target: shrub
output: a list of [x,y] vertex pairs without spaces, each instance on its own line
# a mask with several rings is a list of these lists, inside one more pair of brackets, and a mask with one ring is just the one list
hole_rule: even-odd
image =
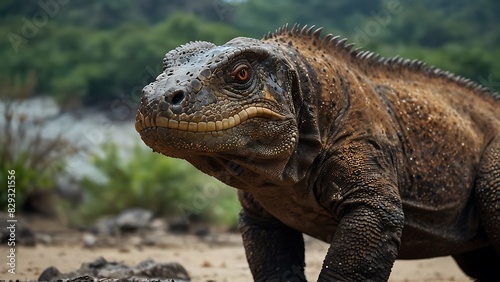
[[239,207],[234,190],[219,182],[215,179],[198,171],[185,161],[171,158],[155,154],[139,145],[134,146],[130,156],[125,156],[113,142],[103,146],[103,154],[94,154],[92,158],[93,165],[105,176],[105,181],[98,181],[89,177],[84,178],[81,183],[85,193],[84,203],[73,214],[72,223],[76,224],[89,223],[101,216],[113,214],[117,214],[124,209],[132,207],[140,207],[148,209],[160,216],[175,217],[182,217],[187,220],[194,215],[211,223],[230,225],[236,224]]
[[[17,78],[10,82],[6,80],[0,82],[0,105],[2,112],[0,123],[0,167],[0,179],[7,179],[7,170],[15,170],[15,186],[16,209],[20,210],[24,205],[29,195],[34,195],[41,191],[49,191],[57,188],[57,178],[64,169],[64,160],[80,150],[63,138],[61,134],[49,137],[43,134],[48,122],[42,118],[33,116],[22,110],[20,106],[32,95],[37,80],[34,73],[29,73],[25,79]],[[7,209],[7,194],[3,192],[0,195],[0,205],[3,209]],[[44,207],[45,211],[49,211],[50,207]]]

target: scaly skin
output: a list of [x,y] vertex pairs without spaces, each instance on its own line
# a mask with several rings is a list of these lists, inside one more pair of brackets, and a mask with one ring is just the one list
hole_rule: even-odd
[[200,170],[238,189],[241,205],[240,226],[250,268],[256,281],[305,281],[303,232],[331,244],[318,281],[387,281],[395,258],[422,258],[451,255],[468,275],[484,281],[500,275],[500,96],[470,81],[416,61],[380,58],[371,52],[352,51],[345,41],[330,35],[320,39],[320,29],[299,29],[296,24],[290,31],[286,26],[260,40],[238,37],[219,47],[207,42],[191,42],[167,53],[164,62],[164,71],[155,81],[144,88],[142,102],[137,115],[136,128],[144,142],[154,150],[168,156],[186,159]]

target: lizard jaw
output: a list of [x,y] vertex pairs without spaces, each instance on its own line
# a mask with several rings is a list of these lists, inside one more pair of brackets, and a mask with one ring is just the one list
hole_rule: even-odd
[[152,128],[157,127],[183,131],[196,132],[215,132],[227,130],[239,125],[252,118],[264,118],[276,121],[282,121],[288,118],[265,107],[251,106],[242,110],[231,117],[213,122],[214,121],[207,122],[179,121],[175,119],[170,119],[162,116],[158,116],[155,118],[151,116],[145,116],[139,112],[135,124],[136,131],[140,132],[148,128]]

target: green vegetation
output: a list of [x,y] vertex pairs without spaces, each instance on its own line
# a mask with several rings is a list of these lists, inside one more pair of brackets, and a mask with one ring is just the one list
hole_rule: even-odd
[[68,219],[74,224],[79,224],[92,222],[100,216],[116,214],[129,207],[140,207],[150,210],[158,216],[183,217],[183,219],[188,220],[194,217],[205,221],[226,226],[234,226],[237,221],[237,216],[240,209],[235,190],[198,171],[187,162],[155,154],[142,146],[136,145],[133,149],[130,156],[126,157],[121,155],[116,145],[108,144],[103,147],[104,154],[95,154],[92,159],[95,166],[107,178],[103,183],[87,177],[80,183],[87,193],[83,203],[76,209],[72,208],[68,212]]
[[[33,73],[29,73],[26,80],[16,79],[12,82],[3,80],[0,95],[0,107],[2,114],[0,122],[0,179],[6,182],[8,170],[15,170],[15,204],[18,211],[23,209],[26,198],[43,190],[55,190],[57,186],[57,178],[64,170],[66,159],[78,153],[80,149],[67,142],[61,134],[48,137],[42,133],[46,123],[43,119],[30,118],[26,112],[18,110],[20,105],[31,96],[36,82],[36,78]],[[7,189],[0,194],[0,205],[2,209],[7,209]]]
[[119,25],[106,29],[101,29],[91,26],[72,25],[56,20],[48,20],[46,25],[38,27],[33,23],[33,37],[28,39],[26,31],[30,25],[18,20],[15,15],[0,20],[0,34],[7,39],[0,42],[0,58],[3,62],[0,66],[0,75],[11,79],[16,76],[24,77],[31,72],[37,73],[38,81],[35,91],[53,96],[62,104],[78,99],[87,105],[97,103],[107,105],[121,94],[129,97],[130,102],[137,104],[141,88],[157,76],[161,70],[161,60],[167,51],[191,40],[203,40],[222,43],[240,34],[237,30],[221,23],[204,21],[191,14],[173,13],[166,20],[153,24],[124,21]]

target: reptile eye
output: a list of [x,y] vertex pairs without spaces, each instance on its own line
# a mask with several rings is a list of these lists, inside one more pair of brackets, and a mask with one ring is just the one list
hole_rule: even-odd
[[250,76],[250,66],[246,64],[240,64],[235,67],[231,73],[231,78],[235,80],[239,83],[245,83],[249,80]]

